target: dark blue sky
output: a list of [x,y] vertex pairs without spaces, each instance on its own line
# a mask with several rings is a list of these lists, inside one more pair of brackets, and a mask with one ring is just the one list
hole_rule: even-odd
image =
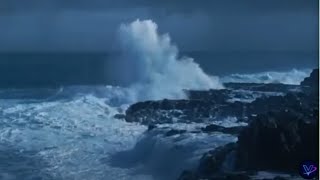
[[12,87],[40,85],[117,83],[115,74],[125,73],[122,67],[115,68],[116,60],[111,53],[120,49],[117,45],[116,33],[121,23],[128,23],[138,18],[143,19],[151,19],[159,25],[159,32],[164,33],[168,32],[183,55],[187,55],[193,57],[207,73],[215,75],[224,75],[232,73],[250,73],[273,70],[286,70],[294,68],[315,68],[318,64],[318,0],[154,0],[26,0],[0,0],[0,87]]
[[318,0],[222,0],[204,0],[200,1],[192,0],[158,0],[154,1],[144,0],[38,0],[23,1],[19,0],[0,0],[0,51],[93,51],[106,52],[118,49],[114,35],[120,23],[132,21],[137,18],[144,19],[152,19],[159,24],[160,31],[169,33],[174,41],[182,51],[190,51],[194,50],[226,52],[233,51],[294,51],[309,52],[318,50]]

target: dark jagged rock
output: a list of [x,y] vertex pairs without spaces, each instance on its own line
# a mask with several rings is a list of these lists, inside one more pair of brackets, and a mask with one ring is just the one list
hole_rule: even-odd
[[223,174],[219,174],[213,175],[207,179],[214,180],[249,180],[251,179],[249,175],[246,173],[221,173]]
[[288,93],[287,95],[283,96],[276,96],[265,98],[259,98],[253,102],[247,105],[246,106],[247,114],[251,115],[252,114],[260,114],[265,113],[269,111],[286,111],[290,110],[300,112],[307,116],[312,113],[313,110],[317,110],[319,106],[314,106],[316,105],[318,101],[318,97],[316,97],[312,95],[307,95],[303,93]]
[[157,128],[157,126],[153,124],[152,124],[148,126],[148,131],[150,131],[156,128]]
[[178,179],[179,180],[248,180],[252,179],[250,176],[250,174],[245,172],[228,173],[224,173],[214,174],[207,177],[203,177],[192,171],[184,171]]
[[217,90],[199,91],[201,90],[196,91],[192,90],[186,91],[186,93],[188,97],[188,99],[193,100],[198,100],[213,101],[216,103],[224,103],[230,98],[229,95],[232,91],[228,89],[220,89],[222,90]]
[[201,176],[206,177],[214,174],[222,170],[222,166],[226,159],[228,154],[229,154],[236,149],[236,143],[230,143],[224,146],[220,147],[219,147],[214,150],[210,151],[203,156],[200,160],[199,167],[198,165],[197,173]]
[[217,176],[222,169],[223,164],[227,158],[227,157],[230,153],[236,149],[236,143],[230,143],[224,146],[220,147],[219,147],[214,150],[208,152],[208,153],[204,154],[200,161],[198,168],[194,171],[184,171],[180,177],[179,176],[179,180],[190,180],[205,179],[214,177],[218,179],[225,179],[226,177],[224,173],[224,175],[219,177]]
[[310,76],[306,78],[301,82],[301,86],[302,86],[305,93],[311,94],[315,96],[319,97],[319,69],[314,69],[310,75]]
[[179,180],[199,180],[200,178],[195,172],[186,170],[184,171],[183,171],[178,179]]
[[125,119],[126,115],[124,114],[115,114],[114,117],[116,119]]
[[244,128],[243,126],[229,127],[224,127],[212,124],[210,125],[209,125],[204,128],[202,128],[202,131],[207,133],[214,132],[220,132],[228,134],[234,134],[232,135],[239,134]]
[[241,132],[238,142],[237,157],[237,167],[246,170],[269,170],[295,172],[300,162],[304,160],[312,160],[317,161],[318,159],[318,135],[318,112],[314,112],[313,117],[316,119],[310,120],[305,118],[302,113],[291,111],[277,111],[259,115],[254,119],[246,129]]
[[[265,171],[278,171],[296,175],[300,161],[307,160],[318,161],[318,153],[319,95],[318,70],[314,70],[309,77],[304,80],[301,84],[301,91],[292,91],[283,96],[265,97],[259,98],[251,103],[240,103],[246,116],[248,116],[249,125],[241,130],[236,144],[229,144],[223,147],[218,148],[205,154],[200,161],[198,169],[191,171],[186,171],[180,176],[179,180],[222,179],[251,179],[249,172],[255,173],[260,170]],[[246,172],[238,176],[222,170],[223,162],[232,151],[235,159],[233,171],[237,172],[241,171]],[[210,125],[201,130],[209,132],[216,131],[226,131],[222,126]],[[271,89],[276,90],[276,85],[271,85],[266,89],[267,86],[258,86],[253,88],[251,83],[246,86],[251,90],[262,90],[259,88],[270,91]],[[239,88],[245,85],[233,84],[227,85],[227,87]],[[277,176],[279,177],[270,178],[274,180],[287,179],[291,178]],[[229,106],[226,102],[225,106]]]
[[[194,91],[189,91],[189,100],[168,100],[166,99],[158,101],[151,101],[139,102],[130,106],[127,110],[125,120],[129,122],[139,122],[145,125],[180,122],[186,123],[193,122],[205,122],[222,119],[230,116],[244,119],[253,114],[257,114],[264,113],[272,109],[287,108],[293,108],[293,106],[300,108],[298,104],[305,99],[304,93],[292,92],[285,96],[270,96],[272,97],[263,96],[250,103],[237,101],[233,102],[229,102],[230,98],[249,98],[242,92],[237,92],[226,89],[224,90]],[[305,109],[309,107],[301,107]],[[280,84],[277,86],[284,86]]]
[[289,93],[284,96],[275,96],[259,98],[251,103],[236,102],[232,103],[225,102],[222,104],[218,104],[213,101],[205,100],[173,100],[151,101],[141,102],[131,105],[126,112],[126,121],[131,122],[139,122],[146,125],[155,124],[179,122],[189,123],[190,122],[205,122],[222,119],[226,117],[236,117],[244,120],[250,116],[268,112],[274,110],[292,110],[305,113],[303,114],[308,117],[313,111],[317,111],[317,106],[315,106],[319,98],[313,95],[309,95],[302,93]]
[[164,135],[169,136],[171,136],[179,134],[182,134],[188,131],[184,130],[177,130],[173,129],[169,131]]
[[234,90],[247,90],[252,91],[271,92],[283,92],[285,93],[291,91],[298,91],[300,90],[300,86],[298,85],[291,85],[276,83],[263,84],[261,83],[226,83],[223,85],[227,88]]
[[317,87],[319,88],[319,69],[314,69],[311,73],[309,77],[306,78],[300,83],[302,86]]
[[146,125],[178,122],[182,122],[186,123],[191,122],[204,122],[217,119],[221,119],[225,117],[231,116],[236,117],[242,117],[244,114],[244,107],[243,103],[239,102],[230,103],[224,102],[220,104],[212,100],[194,100],[171,100],[153,101],[139,102],[130,106],[126,112],[126,118],[125,118],[127,122],[139,122]]
[[[203,122],[221,119],[230,116],[245,119],[249,116],[268,112],[274,110],[292,110],[301,112],[305,112],[305,115],[312,114],[311,111],[316,110],[313,105],[319,99],[318,93],[319,85],[318,80],[319,70],[317,69],[311,73],[310,77],[306,78],[301,84],[301,86],[297,85],[271,84],[243,83],[228,83],[224,84],[227,89],[202,91],[186,90],[189,100],[167,100],[139,102],[130,106],[127,110],[125,119],[129,122],[139,122],[148,125],[152,124],[171,123],[178,121],[186,123],[191,122]],[[282,96],[271,96],[261,94],[261,92],[279,92],[283,93]],[[237,99],[253,99],[254,101],[250,103],[247,102],[229,101],[234,98]],[[254,99],[259,96],[261,98]]]
[[218,105],[211,101],[197,100],[164,100],[160,101],[152,101],[140,102],[132,105],[127,109],[126,114],[126,121],[131,122],[139,122],[143,124],[153,124],[170,123],[174,122],[178,120],[182,122],[202,122],[211,117],[217,116],[220,112],[216,109],[221,107]]
[[224,173],[217,174],[211,175],[213,176],[202,178],[204,177],[200,177],[195,173],[191,171],[184,171],[178,179],[179,180],[257,180],[255,179],[264,180],[282,180],[301,179],[293,176],[286,177],[278,176],[274,177],[266,178],[261,177],[255,178],[253,173],[243,172]]
[[[302,160],[312,160],[317,162],[318,158],[318,122],[319,118],[318,113],[318,100],[313,96],[302,94],[288,94],[287,96],[281,97],[273,97],[260,100],[258,108],[263,105],[260,115],[250,117],[249,125],[240,131],[239,140],[236,146],[232,151],[236,152],[235,158],[236,162],[234,167],[236,171],[257,171],[261,170],[268,171],[279,171],[293,173],[297,173],[297,168]],[[226,179],[226,174],[220,170],[222,159],[226,159],[226,154],[220,152],[230,152],[225,146],[208,153],[213,157],[206,155],[201,159],[199,168],[195,171],[196,179]],[[211,131],[224,131],[224,127],[210,125],[202,130]],[[187,174],[184,174],[183,178],[187,179]],[[272,179],[278,179],[283,177],[276,177]]]

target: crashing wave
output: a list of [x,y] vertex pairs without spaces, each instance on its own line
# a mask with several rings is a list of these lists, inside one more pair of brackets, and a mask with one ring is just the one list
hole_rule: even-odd
[[278,83],[296,85],[300,84],[301,81],[305,78],[309,76],[312,70],[310,69],[303,69],[299,70],[297,69],[292,69],[292,70],[284,72],[277,72],[273,71],[257,73],[253,74],[234,74],[227,76],[221,78],[221,81],[225,82],[246,83]]
[[178,58],[178,50],[176,46],[172,44],[171,40],[168,34],[159,35],[157,24],[150,20],[137,20],[128,24],[123,24],[120,26],[119,33],[120,40],[125,56],[123,60],[124,66],[130,67],[131,72],[126,73],[127,77],[123,78],[130,78],[133,83],[130,87],[132,92],[131,97],[135,100],[156,100],[166,98],[174,99],[186,97],[184,93],[183,89],[195,89],[202,90],[222,88],[222,86],[217,77],[212,77],[206,74],[197,63],[194,62],[192,58]]

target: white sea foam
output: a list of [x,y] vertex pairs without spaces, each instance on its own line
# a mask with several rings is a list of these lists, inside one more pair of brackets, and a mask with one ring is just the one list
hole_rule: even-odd
[[[52,101],[43,101],[15,100],[0,100],[0,115],[1,119],[0,134],[0,151],[4,155],[13,152],[12,148],[4,152],[3,147],[13,146],[19,155],[9,154],[10,160],[14,165],[2,169],[0,164],[0,178],[11,177],[15,179],[33,179],[30,177],[40,177],[44,179],[78,179],[89,180],[93,179],[100,180],[105,179],[116,180],[120,179],[127,180],[153,180],[151,176],[145,173],[152,173],[159,178],[167,179],[178,176],[183,169],[196,165],[203,153],[217,146],[236,141],[236,137],[229,135],[218,133],[214,136],[203,133],[194,134],[190,133],[167,137],[160,131],[154,131],[146,134],[147,127],[139,124],[126,122],[112,117],[123,110],[117,104],[113,106],[111,98],[124,99],[121,88],[105,87],[110,97],[102,98],[92,94],[89,89],[94,90],[94,87],[81,87],[82,91],[86,90],[87,94],[76,95],[75,98],[59,99]],[[172,124],[167,127],[188,130],[189,133],[205,124]],[[27,164],[35,161],[45,162],[45,165],[33,166],[34,170],[29,174],[21,175],[16,172],[26,173],[30,170]],[[170,174],[156,171],[160,167],[166,167],[170,169]],[[130,166],[132,159],[139,163]],[[127,153],[116,156],[116,154],[123,151]],[[78,87],[73,87],[72,92],[76,92]],[[61,93],[69,94],[68,89]],[[0,161],[4,158],[0,154]],[[100,91],[102,87],[96,87]],[[23,158],[24,156],[32,158]],[[20,167],[16,168],[18,163]],[[170,161],[162,161],[168,159]]]
[[[149,20],[143,21],[137,20],[132,23],[120,25],[120,39],[124,48],[124,52],[127,56],[126,65],[132,67],[135,73],[130,75],[134,80],[132,86],[125,88],[108,86],[104,87],[67,87],[59,90],[51,97],[45,101],[13,100],[0,100],[0,115],[1,119],[0,128],[0,161],[5,163],[0,164],[0,179],[63,179],[102,180],[106,179],[115,180],[136,180],[153,179],[143,172],[137,173],[140,165],[124,168],[110,164],[110,159],[117,160],[115,154],[125,150],[128,158],[135,157],[148,158],[144,165],[152,168],[165,167],[173,169],[173,174],[177,175],[189,161],[197,162],[204,152],[229,142],[237,141],[236,137],[220,133],[210,135],[203,133],[187,133],[169,137],[165,137],[156,131],[145,133],[147,127],[134,123],[129,123],[113,118],[115,114],[122,113],[129,104],[138,100],[172,98],[184,98],[183,89],[199,89],[222,88],[217,77],[211,77],[203,72],[199,65],[189,58],[179,58],[177,48],[172,44],[169,35],[159,35],[157,31],[157,25]],[[299,75],[292,80],[284,78],[267,78],[266,83],[278,79],[282,82],[296,83],[309,74],[294,72]],[[199,128],[197,124],[184,125],[176,124],[168,127],[178,129],[193,130]],[[234,117],[217,124],[228,127],[240,125]],[[258,81],[261,77],[247,75],[241,78],[243,82],[253,78]],[[10,95],[10,90],[2,93]],[[125,164],[130,159],[122,159]],[[275,73],[270,76],[280,76]],[[29,167],[30,163],[34,167]]]
[[184,98],[185,96],[182,89],[211,89],[222,88],[218,78],[207,75],[198,64],[194,62],[192,58],[185,57],[181,58],[178,57],[178,50],[176,46],[172,44],[171,40],[168,34],[164,34],[162,35],[158,33],[158,27],[156,23],[150,20],[137,20],[128,24],[122,24],[119,30],[120,41],[123,48],[123,52],[126,56],[123,60],[125,66],[131,67],[131,73],[127,74],[134,83],[130,86],[132,91],[131,97],[136,100],[157,99],[169,98],[173,99],[178,98]]
[[301,70],[295,69],[293,69],[289,71],[277,72],[273,71],[257,73],[253,74],[234,74],[227,76],[221,78],[221,81],[226,82],[250,83],[279,83],[297,85],[305,78],[309,76],[312,70],[310,69],[299,69]]
[[[118,109],[106,104],[107,99],[98,98],[89,94],[74,99],[50,101],[51,102],[30,102],[23,100],[8,105],[9,100],[0,100],[1,106],[0,114],[1,122],[0,140],[4,147],[13,146],[19,154],[11,155],[11,159],[6,162],[14,164],[3,169],[0,162],[0,174],[4,172],[15,179],[32,179],[31,176],[40,177],[45,180],[47,176],[44,173],[51,177],[46,179],[81,179],[85,180],[98,179],[108,179],[112,180],[125,179],[143,179],[149,177],[145,175],[129,175],[132,170],[124,169],[110,166],[102,160],[107,158],[112,154],[119,151],[127,150],[133,147],[140,136],[146,130],[145,126],[114,119],[113,115],[118,113]],[[34,161],[45,162],[46,165],[40,166],[34,165],[34,172],[28,175],[30,159],[40,159]],[[1,147],[2,154],[11,153],[6,151]],[[2,162],[4,157],[0,156]],[[1,105],[6,103],[6,107]],[[27,175],[22,176],[23,172]],[[14,151],[10,149],[7,151]]]

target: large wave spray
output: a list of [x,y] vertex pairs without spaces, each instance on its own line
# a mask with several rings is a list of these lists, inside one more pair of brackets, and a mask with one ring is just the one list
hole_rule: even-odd
[[168,34],[159,35],[157,24],[150,20],[137,20],[128,24],[122,24],[119,29],[120,41],[125,55],[125,66],[130,67],[131,73],[127,72],[134,83],[131,84],[132,96],[137,100],[158,99],[169,98],[173,99],[178,98],[184,98],[185,96],[183,89],[207,89],[222,88],[222,84],[220,84],[218,78],[207,75],[198,64],[194,62],[192,58],[185,57],[181,58],[178,57],[178,50],[176,46],[171,43],[171,40]]

